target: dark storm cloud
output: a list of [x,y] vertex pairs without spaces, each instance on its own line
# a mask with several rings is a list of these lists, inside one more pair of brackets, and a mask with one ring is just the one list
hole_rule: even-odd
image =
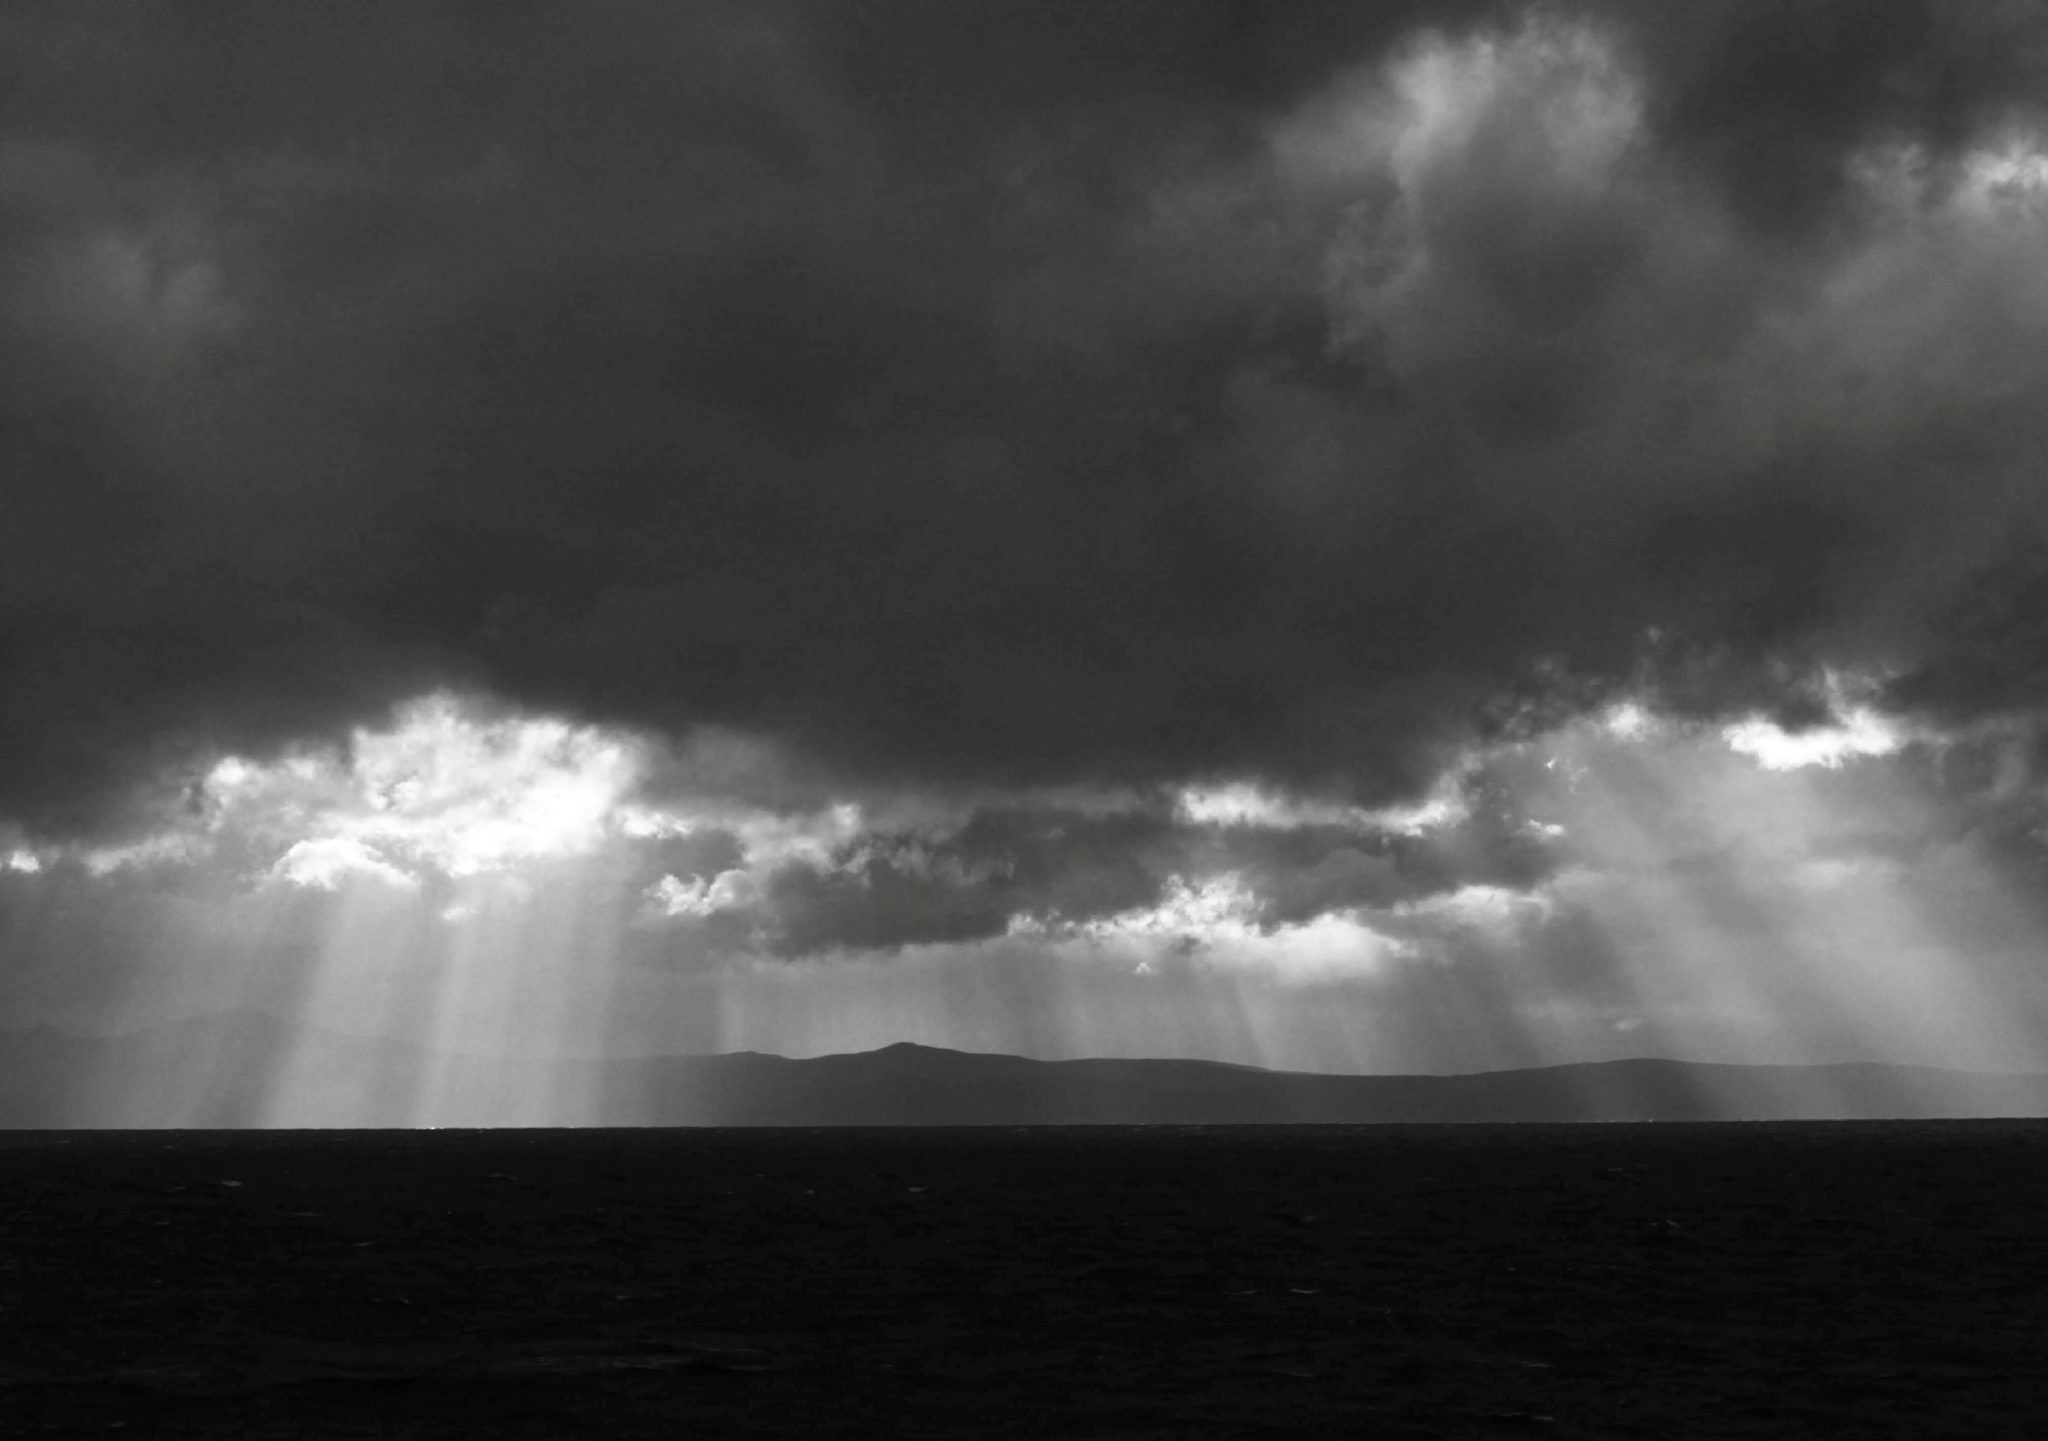
[[[2003,5],[804,5],[666,6],[414,6],[341,20],[300,5],[22,6],[8,12],[0,118],[0,416],[10,522],[0,529],[0,807],[46,832],[100,827],[175,761],[340,731],[435,682],[667,731],[710,722],[763,738],[850,786],[1135,782],[1243,776],[1370,801],[1414,794],[1476,735],[1541,727],[1627,688],[1687,710],[1811,712],[1820,665],[1915,667],[1941,648],[1992,540],[2042,525],[2023,479],[2043,443],[2039,211],[1954,218],[1960,158],[2039,92],[2044,28],[2034,7]],[[1376,853],[1316,857],[1287,915],[1380,885]],[[2000,703],[2033,705],[2030,632],[1990,627],[1980,674],[2017,676]],[[840,881],[789,878],[789,911],[859,928]],[[1893,146],[1915,195],[1880,203],[1857,177],[1875,146]],[[1450,117],[1384,146],[1405,75]],[[1914,704],[1969,706],[1970,686],[1929,665]],[[929,922],[946,935],[986,931],[994,911],[970,905]],[[180,804],[175,776],[146,797],[163,814]]]

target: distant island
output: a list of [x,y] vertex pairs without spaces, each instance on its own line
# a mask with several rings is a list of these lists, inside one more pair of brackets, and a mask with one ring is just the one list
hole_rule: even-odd
[[[1040,1060],[900,1043],[871,1051],[798,1060],[758,1053],[538,1062],[441,1055],[402,1043],[340,1036],[252,1012],[163,1025],[131,1036],[88,1039],[45,1028],[0,1035],[0,1128],[536,1126],[926,1126],[1547,1123],[2048,1117],[2048,1076],[1991,1074],[1877,1063],[1766,1066],[1632,1059],[1447,1076],[1364,1076],[1282,1072],[1223,1062],[1177,1059]],[[288,1109],[275,1104],[288,1069],[296,1079]]]

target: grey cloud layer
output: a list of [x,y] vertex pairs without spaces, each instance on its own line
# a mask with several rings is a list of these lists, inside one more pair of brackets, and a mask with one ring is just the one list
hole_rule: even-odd
[[1269,931],[1340,911],[1384,911],[1470,886],[1532,887],[1552,874],[1558,855],[1512,803],[1477,778],[1467,787],[1472,805],[1464,817],[1415,834],[1372,825],[1201,822],[1155,807],[1093,815],[1054,807],[981,809],[940,830],[874,827],[815,854],[766,861],[727,855],[707,835],[676,863],[649,854],[640,861],[651,883],[664,874],[705,887],[730,870],[724,903],[703,913],[686,910],[658,926],[660,955],[690,955],[709,948],[743,950],[789,958],[847,950],[893,951],[909,946],[991,940],[1021,924],[1054,935],[1158,908],[1179,887],[1224,882],[1244,892],[1249,924]]
[[[2041,197],[1970,199],[1966,156],[2033,117],[2048,30],[2034,6],[1927,4],[973,6],[759,6],[413,7],[344,22],[301,6],[18,7],[0,127],[0,453],[11,501],[0,539],[0,810],[44,831],[91,829],[183,804],[177,761],[328,735],[431,683],[472,684],[537,707],[673,730],[715,722],[800,753],[833,785],[1005,786],[1247,776],[1369,801],[1412,794],[1477,735],[1540,727],[1626,688],[1702,713],[1766,705],[1811,719],[1821,665],[1884,668],[1903,703],[1965,715],[2038,705],[2039,633],[1985,576],[2027,569],[2009,547],[2040,531],[2045,368]],[[1299,911],[1378,886],[1375,855],[1327,852],[1285,882]],[[790,876],[788,911],[854,926],[833,883]],[[1389,147],[1402,106],[1443,112]],[[930,923],[949,935],[987,926],[971,907]]]

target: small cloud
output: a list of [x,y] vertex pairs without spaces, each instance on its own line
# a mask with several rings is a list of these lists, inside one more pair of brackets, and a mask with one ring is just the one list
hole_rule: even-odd
[[670,917],[703,916],[743,907],[755,899],[760,888],[758,880],[746,870],[726,870],[710,880],[698,875],[686,881],[673,874],[665,875],[643,892],[644,897],[659,914]]
[[1413,805],[1373,808],[1283,797],[1246,782],[1182,787],[1175,796],[1175,816],[1189,824],[1290,829],[1322,826],[1417,835],[1455,823],[1466,810],[1453,773],[1446,776],[1435,793]]
[[1639,738],[1647,732],[1652,722],[1649,714],[1639,703],[1625,702],[1612,707],[1600,720],[1601,727],[1610,734],[1620,739],[1631,740]]
[[1548,919],[1554,912],[1554,903],[1542,893],[1489,884],[1467,884],[1457,889],[1405,902],[1391,908],[1391,914],[1435,925],[1444,925],[1506,935],[1515,933],[1521,927]]
[[370,877],[401,889],[417,889],[418,881],[350,837],[333,836],[296,842],[269,872],[274,878],[310,888],[334,891],[356,876]]
[[147,837],[124,845],[92,848],[78,854],[88,872],[98,878],[119,871],[139,869],[159,865],[173,865],[192,862],[204,850],[196,838],[184,834],[171,833]]
[[1076,922],[1055,914],[1021,914],[1011,917],[1008,934],[1076,938],[1099,941],[1140,937],[1190,937],[1202,940],[1224,933],[1255,934],[1258,900],[1238,875],[1230,874],[1192,883],[1179,874],[1169,878],[1162,898],[1155,904]]

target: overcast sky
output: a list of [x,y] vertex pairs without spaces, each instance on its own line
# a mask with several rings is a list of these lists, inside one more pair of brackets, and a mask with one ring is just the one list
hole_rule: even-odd
[[334,5],[66,2],[0,8],[0,1022],[108,1031],[235,1005],[483,1049],[832,1051],[907,1040],[1044,1055],[1169,1053],[1338,1071],[1459,1070],[1628,1054],[2048,1068],[2048,748],[2048,8],[2029,0],[1489,4],[1159,0]]

